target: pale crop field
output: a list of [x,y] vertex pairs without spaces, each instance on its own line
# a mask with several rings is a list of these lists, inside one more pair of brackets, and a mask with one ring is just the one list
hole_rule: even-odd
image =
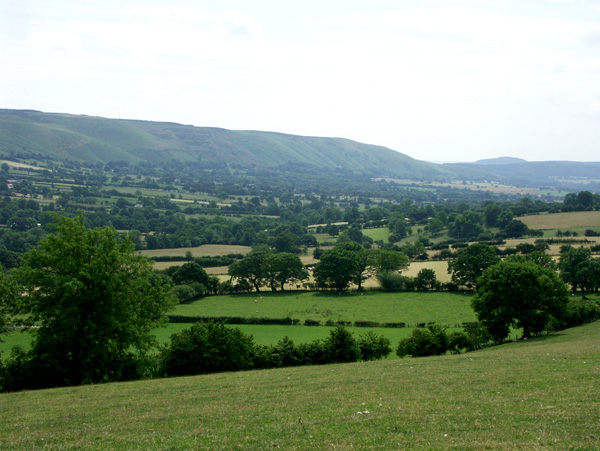
[[196,247],[177,248],[169,249],[162,249],[144,250],[140,251],[141,255],[149,258],[153,257],[172,256],[185,257],[189,251],[192,255],[192,257],[209,257],[222,256],[232,254],[241,254],[246,255],[251,251],[251,247],[248,246],[234,245],[206,244]]
[[596,228],[600,230],[600,211],[584,211],[580,212],[570,212],[550,214],[540,215],[532,215],[515,218],[526,224],[529,228],[539,230],[556,229],[560,229],[564,230],[578,228]]

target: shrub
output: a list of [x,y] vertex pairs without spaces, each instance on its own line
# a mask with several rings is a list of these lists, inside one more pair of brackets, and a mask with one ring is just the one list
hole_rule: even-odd
[[171,293],[172,293],[176,296],[180,303],[187,303],[191,302],[196,295],[196,291],[190,286],[186,285],[176,285],[171,289]]
[[406,356],[420,357],[424,356],[441,355],[445,353],[448,349],[448,338],[443,327],[436,325],[431,325],[426,329],[417,328],[413,330],[411,336],[400,341],[395,353],[402,358]]
[[396,273],[387,271],[383,272],[379,272],[377,275],[377,278],[380,284],[382,290],[389,292],[401,291],[405,289],[405,285],[406,277]]
[[448,348],[450,352],[458,354],[463,350],[466,350],[470,348],[470,343],[468,337],[466,333],[461,331],[455,331],[448,334]]
[[329,363],[355,362],[359,360],[361,355],[360,349],[357,342],[350,331],[341,326],[339,326],[330,331],[330,336],[324,340],[324,344]]
[[392,350],[390,340],[382,335],[378,336],[372,331],[368,331],[367,333],[360,335],[357,341],[360,351],[360,359],[364,361],[378,360],[387,356]]
[[161,373],[166,376],[174,376],[203,374],[207,373],[248,369],[252,367],[252,358],[254,350],[253,336],[244,335],[238,328],[230,328],[221,323],[207,322],[209,323],[196,323],[190,328],[174,334],[170,338],[170,343],[161,350]]
[[573,327],[600,319],[600,302],[597,301],[578,298],[570,298],[567,305],[565,317],[563,322],[565,327]]

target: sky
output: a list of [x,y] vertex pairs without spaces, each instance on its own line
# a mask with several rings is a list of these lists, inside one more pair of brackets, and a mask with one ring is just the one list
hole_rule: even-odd
[[312,136],[341,137],[390,148],[420,160],[450,162],[509,156],[535,161],[555,160],[600,161],[600,0],[375,0],[367,1],[345,0],[248,0],[244,1],[128,0],[0,0],[0,108],[26,109],[117,118],[163,121],[240,130],[259,130]]

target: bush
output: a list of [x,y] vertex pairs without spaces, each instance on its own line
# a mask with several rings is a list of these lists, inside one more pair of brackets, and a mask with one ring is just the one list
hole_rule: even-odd
[[339,325],[338,327],[330,331],[330,336],[324,340],[324,344],[329,363],[355,362],[359,360],[361,355],[360,349],[357,342],[350,331]]
[[171,293],[175,295],[181,304],[191,302],[196,295],[196,291],[191,287],[187,285],[176,285],[171,289]]
[[578,298],[570,298],[567,305],[565,317],[563,323],[564,327],[573,327],[600,319],[600,302],[587,299],[583,299],[576,297]]
[[170,343],[161,350],[161,373],[165,376],[176,376],[202,374],[216,372],[244,370],[253,367],[252,359],[254,352],[254,345],[252,336],[245,335],[237,328],[230,328],[221,323],[208,322],[195,324],[190,328],[174,334],[170,338]]
[[378,336],[372,331],[367,332],[367,333],[360,335],[357,341],[360,351],[360,360],[367,361],[378,360],[388,356],[392,350],[390,340],[382,335]]
[[400,340],[399,344],[396,350],[396,354],[402,358],[406,356],[420,357],[424,356],[441,355],[447,352],[448,348],[448,338],[443,327],[436,325],[429,325],[427,329],[414,329],[410,337]]
[[390,292],[401,291],[405,289],[406,277],[396,273],[385,271],[377,274],[377,278],[383,291]]

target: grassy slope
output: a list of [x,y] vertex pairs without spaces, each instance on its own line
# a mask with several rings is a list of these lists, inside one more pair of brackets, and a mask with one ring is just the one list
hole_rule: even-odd
[[598,384],[600,373],[600,323],[594,323],[550,337],[505,345],[473,353],[452,356],[234,373],[7,394],[0,395],[0,448],[5,449],[167,449],[459,449],[463,450],[496,449],[599,449],[600,395]]
[[442,166],[416,160],[387,148],[364,144],[340,138],[328,138],[308,137],[256,131],[234,131],[216,128],[198,127],[171,123],[108,119],[96,117],[61,114],[52,114],[30,111],[0,110],[0,156],[9,156],[14,153],[28,152],[61,159],[69,158],[84,161],[107,161],[124,160],[132,162],[141,160],[162,161],[175,160],[184,161],[210,161],[235,162],[239,164],[273,166],[290,162],[294,164],[302,163],[324,168],[342,168],[359,171],[370,170],[383,174],[409,177],[413,179],[439,179],[450,175],[452,171]]

